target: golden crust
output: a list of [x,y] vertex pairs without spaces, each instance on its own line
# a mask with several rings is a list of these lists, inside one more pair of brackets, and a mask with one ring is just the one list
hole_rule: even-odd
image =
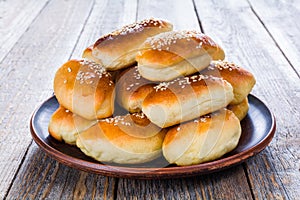
[[77,135],[81,132],[87,129],[96,123],[96,121],[91,121],[83,118],[60,106],[53,114],[51,117],[48,128],[50,135],[56,139],[60,141],[64,141],[69,144],[75,144],[76,142]]
[[97,40],[93,46],[94,48],[98,48],[100,44],[102,44],[104,41],[117,39],[117,38],[121,37],[125,37],[125,36],[142,32],[146,28],[172,29],[172,24],[164,20],[152,18],[148,19],[146,19],[139,22],[138,22],[123,26],[122,28],[114,31],[103,36]]
[[200,75],[195,75],[193,76],[178,78],[169,82],[164,82],[154,87],[155,91],[151,92],[145,99],[142,105],[142,111],[144,112],[151,122],[161,127],[168,127],[179,123],[184,122],[227,106],[233,99],[233,93],[231,85],[226,81],[220,78]]
[[208,68],[200,72],[200,74],[216,76],[214,77],[220,77],[227,81],[232,85],[234,94],[234,98],[232,102],[229,104],[238,104],[242,102],[247,96],[250,93],[256,82],[256,81],[252,73],[235,64],[230,62],[220,61],[215,61],[211,63],[211,64]]
[[199,32],[193,31],[171,31],[169,32],[165,32],[147,39],[140,48],[142,48],[137,55],[136,59],[139,65],[145,65],[150,66],[154,68],[163,68],[180,62],[186,59],[204,55],[205,54],[209,54],[213,60],[223,60],[225,56],[223,49],[218,45],[209,37]]
[[72,112],[81,116],[87,119],[92,120],[98,118],[102,118],[111,116],[113,111],[114,91],[114,84],[111,75],[100,65],[93,62],[82,60],[70,60],[63,65],[56,73],[54,81],[54,91],[59,103],[66,108]]
[[230,111],[225,109],[221,109],[215,113],[198,118],[183,124],[172,127],[167,133],[163,143],[163,156],[170,162],[179,165],[190,165],[197,164],[217,159],[218,158],[234,149],[237,145],[241,134],[241,130],[240,123],[236,116]]
[[152,19],[143,20],[143,21],[125,26],[119,30],[113,32],[103,36],[97,40],[93,46],[92,51],[92,57],[102,62],[106,69],[113,71],[133,65],[135,61],[136,54],[139,49],[140,45],[149,37],[153,36],[160,33],[172,30],[173,26],[168,22],[163,20],[150,18]]
[[246,97],[241,103],[233,105],[228,105],[227,108],[228,109],[232,111],[237,117],[240,121],[245,118],[249,109],[248,98]]
[[101,162],[111,162],[131,164],[132,163],[143,163],[157,158],[161,153],[161,147],[166,131],[165,129],[161,129],[153,124],[142,114],[137,114],[129,115],[123,116],[119,116],[99,121],[96,125],[81,133],[77,140],[77,146],[86,154]]
[[155,89],[153,88],[156,84],[153,82],[143,78],[139,73],[136,66],[123,71],[117,79],[116,86],[116,99],[119,104],[120,105],[124,108],[130,112],[140,112],[142,103],[148,94],[152,92]]

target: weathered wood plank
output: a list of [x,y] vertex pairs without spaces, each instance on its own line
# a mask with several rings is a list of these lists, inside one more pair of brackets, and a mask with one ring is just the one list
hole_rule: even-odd
[[300,194],[299,188],[300,166],[299,148],[300,138],[299,131],[300,113],[299,109],[300,105],[299,99],[300,93],[300,89],[299,78],[258,19],[253,13],[249,4],[245,1],[202,1],[196,3],[198,12],[205,32],[215,38],[219,38],[222,42],[227,55],[227,59],[240,64],[254,73],[257,80],[253,93],[266,102],[269,107],[275,114],[277,121],[277,131],[273,140],[268,148],[260,154],[246,162],[246,168],[254,197],[258,199],[297,199]]
[[33,144],[28,153],[19,174],[23,176],[17,176],[13,186],[8,194],[7,199],[65,199],[112,199],[114,194],[115,179],[102,176],[98,176],[70,168],[59,163],[47,156],[38,148],[36,144]]
[[92,1],[84,1],[80,0],[74,1],[61,1],[55,0],[50,2],[37,19],[31,25],[25,34],[23,34],[14,47],[7,55],[0,65],[0,69],[6,69],[2,72],[0,81],[1,89],[0,110],[1,114],[0,119],[0,139],[1,143],[0,152],[0,196],[3,197],[6,193],[20,164],[28,146],[32,141],[29,131],[28,124],[29,118],[34,108],[44,99],[52,93],[52,83],[55,71],[57,67],[67,60],[76,42],[85,20],[90,12],[92,5]]
[[300,59],[300,39],[299,41],[300,33],[300,27],[299,23],[300,13],[300,1],[295,0],[293,1],[282,1],[284,0],[276,1],[266,1],[250,0],[250,5],[252,6],[253,10],[257,16],[262,22],[283,52],[286,57],[290,62],[297,72],[300,78],[300,65],[299,67]]
[[[118,183],[118,189],[117,198],[120,199],[124,197],[131,199],[251,199],[251,192],[247,182],[247,178],[242,166],[240,164],[239,166],[222,172],[199,177],[178,179],[166,180],[145,180],[147,181],[136,180],[120,179]],[[139,1],[138,14],[138,18],[140,19],[151,16],[164,18],[169,20],[174,23],[174,28],[178,30],[192,29],[193,30],[200,30],[200,28],[192,1],[156,1],[152,0],[150,1]],[[184,17],[179,13],[185,13]]]
[[122,27],[123,26],[135,22],[136,18],[137,0],[121,1],[111,1],[105,0],[107,1],[96,1],[88,21],[87,22],[72,54],[72,58],[80,58],[84,49],[91,45],[95,43],[100,36]]
[[173,23],[174,27],[174,30],[180,30],[184,29],[189,30],[189,29],[196,30],[200,30],[199,24],[196,16],[194,10],[193,4],[191,0],[187,1],[179,1],[181,0],[173,1],[169,0],[165,1],[149,0],[147,0],[143,1],[139,1],[138,14],[137,12],[138,20],[151,17],[166,19]]
[[[112,199],[114,194],[115,186],[115,179],[82,172],[61,165],[49,158],[34,145],[30,146],[29,151],[15,179],[6,199],[13,199],[18,197],[16,191],[21,191],[19,197],[23,198],[30,197],[39,199],[44,197],[47,199],[68,199],[72,198],[79,199]],[[110,1],[98,1],[92,2],[84,6],[80,4],[85,1],[75,2],[84,8],[80,11],[83,12],[82,21],[76,21],[74,31],[69,31],[71,24],[64,24],[60,34],[62,38],[69,37],[68,40],[60,41],[62,46],[68,45],[68,48],[61,48],[64,52],[64,56],[59,56],[59,63],[53,64],[51,70],[48,69],[53,75],[49,75],[44,71],[35,76],[48,79],[44,83],[40,82],[42,88],[47,88],[47,94],[52,91],[52,83],[54,74],[58,67],[70,57],[77,58],[81,56],[82,50],[92,43],[101,35],[125,24],[135,21],[135,15],[137,2],[135,1],[124,1],[120,2]],[[62,13],[74,9],[70,4],[59,4],[58,0],[43,11],[42,15],[49,16],[53,10],[58,11],[56,7],[60,7]],[[57,16],[60,21],[67,20],[70,16],[61,13]],[[33,108],[27,108],[30,112],[22,114],[23,117],[28,119],[28,117]],[[27,188],[23,185],[28,185],[31,181],[35,181],[35,185]],[[49,47],[53,45],[56,49],[59,44],[53,42]],[[40,93],[41,88],[34,88],[36,93]],[[30,137],[27,126],[24,132]],[[45,95],[40,94],[40,101],[45,98]],[[44,22],[39,19],[36,26]],[[32,105],[36,105],[38,102],[28,102]],[[47,52],[43,52],[41,56],[47,56]],[[55,59],[55,53],[49,59]],[[72,18],[76,20],[78,16]],[[50,36],[48,40],[52,40]],[[25,179],[22,177],[29,177]]]
[[0,1],[0,62],[16,43],[17,41],[22,35],[30,25],[34,19],[38,16],[41,11],[45,6],[49,0],[34,1],[36,0],[21,1],[23,0],[11,0],[9,1]]
[[[174,179],[164,180],[140,180],[120,179],[118,186],[117,199],[122,199],[123,197],[127,197],[127,199],[252,199],[251,194],[247,188],[249,186],[244,181],[245,178],[243,169],[239,166],[226,170],[221,172],[205,175],[189,178]],[[235,177],[234,179],[231,177]]]

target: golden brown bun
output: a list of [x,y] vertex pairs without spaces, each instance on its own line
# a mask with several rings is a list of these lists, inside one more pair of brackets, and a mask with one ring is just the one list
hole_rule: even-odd
[[168,132],[163,143],[163,154],[167,161],[179,165],[190,165],[197,164],[217,159],[231,151],[237,146],[241,133],[240,123],[236,116],[230,111],[222,108],[220,111],[191,121],[171,128]]
[[212,60],[223,60],[225,56],[223,49],[219,46],[209,37],[197,31],[171,31],[169,32],[165,32],[147,39],[140,48],[141,49],[137,55],[136,59],[138,63],[139,71],[144,78],[155,81],[168,81],[180,76],[184,76],[192,74],[207,67]]
[[151,122],[161,127],[167,127],[199,117],[227,106],[233,100],[233,90],[231,85],[226,81],[220,78],[200,75],[195,75],[188,77],[178,78],[170,82],[164,82],[154,87],[155,91],[151,92],[145,99],[142,105],[142,110]]
[[50,120],[48,128],[50,135],[55,138],[55,139],[60,141],[64,141],[69,144],[75,144],[76,142],[77,135],[81,132],[87,129],[97,123],[96,119],[93,121],[87,120],[83,118],[60,106],[53,114]]
[[246,97],[241,103],[233,105],[228,105],[227,108],[228,109],[232,111],[237,117],[240,121],[245,118],[249,109],[248,98]]
[[78,115],[87,119],[91,120],[99,118],[103,118],[111,116],[113,111],[114,93],[114,84],[111,75],[99,64],[93,62],[81,60],[70,60],[63,65],[56,73],[54,81],[54,91],[59,103],[64,107],[74,113]]
[[165,129],[161,129],[153,124],[142,114],[129,114],[125,116],[119,116],[99,121],[96,125],[81,133],[77,140],[77,146],[87,155],[101,162],[113,162],[123,164],[131,164],[142,163],[153,160],[161,155],[161,147],[166,131]]
[[234,94],[234,98],[232,102],[229,104],[238,104],[242,102],[247,96],[251,91],[256,82],[256,81],[253,75],[245,69],[233,63],[222,61],[215,61],[211,63],[211,64],[208,68],[200,72],[202,74],[207,75],[211,75],[217,77],[221,77],[227,81],[232,85]]
[[116,98],[118,103],[124,108],[130,112],[140,112],[142,103],[148,94],[152,92],[154,89],[155,83],[141,77],[137,69],[137,67],[133,67],[123,71],[117,79],[116,86]]
[[[127,67],[135,63],[135,58],[140,46],[147,38],[163,32],[170,31],[173,29],[172,24],[164,20],[156,19],[151,18],[132,24],[125,26],[120,29],[108,34],[103,36],[97,40],[93,46],[92,51],[92,56],[94,61],[99,60],[109,70],[116,70]],[[88,55],[87,53],[82,56]]]
[[93,46],[91,46],[87,47],[83,52],[82,57],[83,58],[87,60],[102,64],[103,65],[100,60],[99,60],[94,57],[93,58],[92,52]]

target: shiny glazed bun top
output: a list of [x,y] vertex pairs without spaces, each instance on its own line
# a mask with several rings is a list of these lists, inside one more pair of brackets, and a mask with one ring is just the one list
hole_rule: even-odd
[[113,110],[114,94],[114,84],[111,77],[110,73],[106,72],[105,68],[101,65],[94,62],[83,60],[70,60],[60,67],[56,73],[54,80],[54,91],[57,99],[60,104],[61,105],[75,114],[90,120],[108,117],[112,115]]
[[140,48],[141,48],[137,55],[136,59],[138,63],[138,68],[141,75],[145,78],[154,81],[168,81],[176,78],[180,76],[185,76],[190,75],[209,66],[210,62],[213,60],[223,60],[225,56],[223,49],[218,45],[209,37],[197,31],[172,31],[168,32],[165,32],[147,39]]
[[166,21],[158,19],[151,18],[151,19],[142,20],[142,21],[125,26],[120,29],[103,36],[96,41],[92,48],[92,56],[95,58],[92,60],[97,60],[103,64],[108,70],[116,70],[127,67],[135,63],[135,57],[138,50],[141,45],[147,38],[158,34],[164,32],[173,30],[173,25]]

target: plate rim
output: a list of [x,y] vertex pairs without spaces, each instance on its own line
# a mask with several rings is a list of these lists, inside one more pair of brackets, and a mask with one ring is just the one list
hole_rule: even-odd
[[251,94],[247,96],[255,99],[255,100],[260,102],[267,110],[272,123],[269,130],[259,142],[246,150],[230,156],[212,161],[195,165],[185,166],[175,166],[159,168],[152,168],[142,167],[144,168],[131,167],[115,166],[99,163],[83,160],[66,154],[54,148],[46,143],[37,132],[34,127],[33,122],[38,112],[46,102],[55,97],[55,94],[43,101],[34,111],[30,119],[30,131],[33,139],[40,148],[45,151],[47,155],[48,155],[60,163],[79,170],[90,172],[106,176],[121,178],[148,179],[156,179],[175,178],[186,177],[210,173],[222,170],[234,166],[243,162],[257,154],[267,147],[275,135],[276,129],[276,120],[274,115],[262,100]]

